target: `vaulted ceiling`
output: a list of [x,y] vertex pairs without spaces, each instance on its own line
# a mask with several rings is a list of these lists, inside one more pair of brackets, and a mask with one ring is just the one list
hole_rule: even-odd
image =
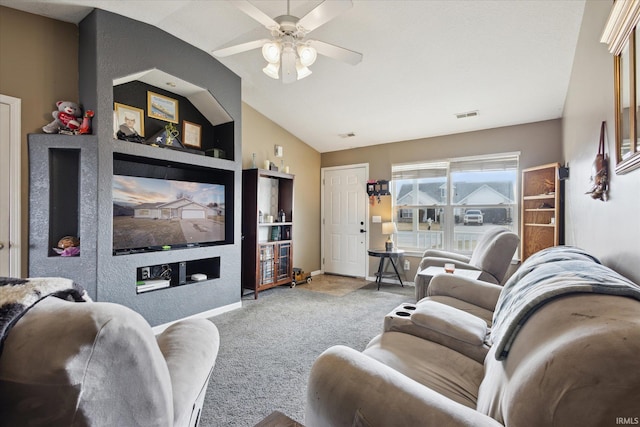
[[[290,85],[267,77],[261,70],[266,65],[259,48],[219,60],[242,78],[242,98],[244,102],[306,143],[321,152],[534,122],[562,117],[585,0],[353,0],[353,7],[312,32],[310,37],[363,53],[363,62],[353,66],[321,55],[311,67],[312,75]],[[77,24],[95,7],[153,25],[209,53],[234,41],[268,37],[268,31],[232,4],[223,0],[122,0],[0,0],[1,5]],[[287,2],[283,0],[251,0],[254,5],[271,17],[287,14]],[[301,18],[319,4],[319,0],[291,0],[290,14]],[[476,112],[475,116],[457,118],[458,113]]]

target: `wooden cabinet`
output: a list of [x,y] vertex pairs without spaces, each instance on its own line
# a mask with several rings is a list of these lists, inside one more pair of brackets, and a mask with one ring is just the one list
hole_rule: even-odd
[[[291,284],[293,279],[292,241],[293,225],[293,195],[294,175],[260,169],[243,170],[242,257],[242,292],[252,290],[256,299],[260,291],[284,284]],[[284,220],[280,216],[284,214]]]
[[523,261],[534,253],[548,247],[564,244],[564,232],[563,181],[559,180],[558,175],[559,163],[554,163],[522,170],[521,236],[521,260]]

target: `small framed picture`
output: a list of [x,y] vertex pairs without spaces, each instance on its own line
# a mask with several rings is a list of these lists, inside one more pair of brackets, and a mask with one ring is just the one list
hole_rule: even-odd
[[114,103],[114,110],[115,112],[114,117],[115,124],[114,122],[115,134],[119,131],[123,133],[126,136],[136,136],[134,135],[144,136],[144,113],[142,109],[118,103]]
[[200,149],[201,147],[201,125],[190,122],[183,120],[182,139],[183,145],[193,147]]
[[179,123],[178,116],[178,101],[150,91],[147,91],[147,111],[148,117],[178,124]]

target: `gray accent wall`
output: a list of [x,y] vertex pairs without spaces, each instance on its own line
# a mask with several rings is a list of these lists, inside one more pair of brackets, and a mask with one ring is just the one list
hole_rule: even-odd
[[[34,245],[30,250],[30,276],[55,273],[73,278],[88,289],[91,297],[96,300],[123,304],[142,314],[152,326],[240,302],[241,216],[241,79],[206,53],[152,26],[101,10],[95,10],[79,24],[79,86],[80,102],[84,108],[94,110],[93,136],[31,135],[30,145],[32,160],[47,165],[48,150],[70,143],[81,150],[82,181],[93,183],[94,187],[84,185],[80,197],[81,256],[75,260],[52,257],[37,235],[47,229],[48,210],[39,210],[38,200],[46,197],[48,176],[44,170],[32,179],[30,199]],[[167,161],[233,172],[234,238],[232,244],[112,256],[112,186],[114,153]],[[113,136],[113,80],[156,69],[208,90],[234,121],[234,148],[226,160],[117,140]],[[220,257],[220,278],[136,295],[136,270],[140,267],[187,261]]]

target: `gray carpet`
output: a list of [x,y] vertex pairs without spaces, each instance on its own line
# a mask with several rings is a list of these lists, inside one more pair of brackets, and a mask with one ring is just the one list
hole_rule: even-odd
[[260,293],[258,301],[251,294],[242,298],[243,308],[211,318],[218,328],[221,336],[220,350],[206,396],[201,417],[201,426],[252,426],[277,409],[298,422],[303,422],[307,379],[312,365],[318,355],[331,346],[339,344],[362,350],[370,340],[382,330],[384,316],[399,304],[414,301],[414,288],[410,286],[400,287],[396,285],[383,284],[379,292],[371,284],[342,296],[335,296],[298,287],[281,286]]

